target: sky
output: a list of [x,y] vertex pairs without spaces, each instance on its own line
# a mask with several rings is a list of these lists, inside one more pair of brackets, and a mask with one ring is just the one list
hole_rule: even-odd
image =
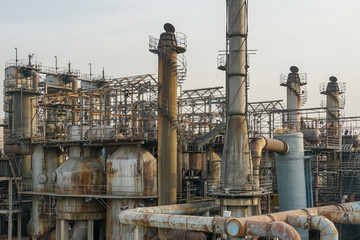
[[[0,64],[5,67],[5,61],[15,58],[15,46],[20,59],[27,58],[28,53],[36,53],[36,59],[46,66],[54,66],[56,55],[59,67],[65,67],[70,60],[72,67],[88,74],[90,62],[93,74],[100,73],[104,66],[106,74],[116,77],[130,76],[148,73],[157,75],[157,57],[148,51],[149,34],[158,38],[163,29],[163,23],[170,22],[175,26],[176,30],[187,34],[188,46],[186,54],[188,69],[187,78],[182,89],[190,89],[217,86],[224,86],[224,72],[217,70],[217,56],[220,50],[225,50],[225,23],[226,17],[225,0],[174,0],[170,1],[160,0],[64,0],[60,1],[50,0],[24,0],[10,1],[0,0],[2,12],[0,19],[1,36],[0,41]],[[249,101],[258,101],[273,100],[286,99],[286,90],[279,85],[279,74],[288,74],[290,66],[295,65],[299,68],[301,73],[307,73],[308,83],[308,101],[305,107],[319,107],[322,97],[319,92],[319,84],[328,82],[329,76],[336,76],[339,82],[346,82],[347,86],[345,112],[347,116],[360,116],[358,104],[360,85],[359,81],[360,77],[360,31],[358,26],[360,22],[360,0],[249,0],[249,28],[248,49],[257,51],[250,58],[250,84]]]

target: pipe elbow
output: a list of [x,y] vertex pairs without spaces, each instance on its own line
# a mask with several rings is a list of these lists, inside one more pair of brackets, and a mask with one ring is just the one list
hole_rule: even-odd
[[304,229],[311,229],[320,231],[320,235],[321,239],[328,240],[334,240],[338,239],[338,232],[334,224],[330,220],[325,217],[321,216],[303,215],[288,215],[286,218],[286,222],[291,225],[295,227],[300,227]]
[[259,137],[255,139],[254,139],[251,144],[251,153],[253,158],[261,158],[261,153],[263,149],[267,146],[267,141],[265,137]]
[[290,225],[284,222],[276,222],[258,221],[254,221],[248,220],[250,221],[246,221],[246,235],[250,235],[260,237],[270,237],[283,239],[290,240],[301,240],[299,233]]

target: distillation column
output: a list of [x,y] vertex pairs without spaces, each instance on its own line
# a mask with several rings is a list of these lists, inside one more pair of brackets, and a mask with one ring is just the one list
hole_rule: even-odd
[[327,126],[327,136],[331,138],[338,136],[338,130],[339,124],[338,126],[339,114],[340,105],[339,102],[339,95],[341,94],[339,88],[336,77],[333,76],[329,78],[330,82],[328,82],[326,89],[326,90],[320,93],[326,95],[326,102],[327,112],[326,116]]
[[301,82],[300,77],[298,72],[299,70],[296,66],[292,66],[290,69],[291,73],[288,74],[288,77],[286,82],[279,85],[287,87],[287,109],[290,110],[288,114],[287,122],[287,126],[289,129],[293,129],[300,130],[301,114],[299,110],[301,109],[301,86],[306,84],[306,82]]
[[159,90],[158,103],[159,110],[158,113],[158,183],[159,187],[158,200],[159,205],[175,204],[177,197],[177,54],[185,52],[185,48],[178,46],[175,35],[175,27],[168,23],[164,25],[165,32],[161,34],[157,49],[150,49],[151,52],[158,54],[158,75],[160,86]]

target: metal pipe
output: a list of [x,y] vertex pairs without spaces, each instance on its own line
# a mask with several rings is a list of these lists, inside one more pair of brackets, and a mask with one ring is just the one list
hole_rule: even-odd
[[323,209],[325,210],[319,210],[319,212],[318,214],[325,217],[331,221],[335,223],[346,224],[360,225],[360,214],[359,212],[339,211],[329,210]]
[[253,164],[254,188],[254,190],[258,191],[260,189],[259,170],[262,153],[262,150],[265,149],[275,152],[281,155],[284,154],[288,153],[289,149],[289,145],[285,142],[280,140],[262,137],[259,137],[252,141],[251,146],[251,152]]
[[294,228],[288,224],[283,222],[272,222],[260,221],[256,221],[248,220],[250,221],[246,221],[246,226],[245,224],[246,231],[243,235],[243,236],[248,235],[260,237],[269,237],[278,238],[286,240],[301,240],[300,236]]
[[167,214],[188,215],[204,213],[210,211],[215,211],[219,210],[219,205],[216,204],[212,202],[201,202],[197,203],[185,204],[180,204],[161,206],[151,207],[132,209],[132,211],[141,212],[158,213]]
[[[352,202],[343,204],[312,208],[293,210],[284,212],[280,212],[266,215],[261,215],[241,218],[209,217],[182,215],[176,215],[147,212],[147,208],[140,208],[127,210],[120,213],[119,216],[120,223],[125,224],[153,227],[199,231],[226,234],[232,237],[240,237],[249,234],[260,236],[269,236],[266,230],[270,230],[272,237],[278,237],[284,239],[300,239],[299,234],[290,226],[286,223],[289,215],[302,216],[308,217],[308,215],[315,216],[322,212],[326,216],[334,216],[334,211],[338,213],[339,209],[351,212],[360,212],[360,202]],[[167,212],[173,212],[177,211],[175,205],[170,206],[160,206],[160,211]],[[326,221],[322,218],[314,218],[312,224],[317,224],[324,226]],[[179,205],[179,213],[196,212],[196,210],[186,211],[182,210],[185,205]],[[353,220],[349,219],[349,223],[358,223],[359,216],[354,215]],[[341,219],[344,215],[337,213],[333,219]],[[326,237],[329,230],[324,229]],[[204,207],[202,211],[207,210]],[[151,209],[156,210],[156,207]],[[168,208],[173,210],[166,210]]]
[[154,213],[132,212],[128,210],[120,213],[119,217],[121,224],[135,225],[139,225],[149,227],[153,227],[171,229],[178,229],[198,231],[207,232],[229,234],[226,230],[226,224],[229,219],[224,217],[204,217],[198,216],[180,215],[162,214]]
[[320,230],[320,240],[337,240],[338,238],[338,232],[334,224],[330,220],[325,217],[321,216],[313,216],[309,215],[309,216],[288,215],[287,218],[286,222],[291,225],[295,227],[300,227],[306,229]]

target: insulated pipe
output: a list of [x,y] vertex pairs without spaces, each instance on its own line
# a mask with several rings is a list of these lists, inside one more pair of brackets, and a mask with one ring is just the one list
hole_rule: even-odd
[[300,227],[306,229],[319,230],[320,232],[320,240],[337,240],[338,238],[338,232],[334,224],[330,220],[325,217],[321,216],[311,216],[288,215],[287,218],[286,222],[291,225],[295,227]]
[[283,222],[274,222],[258,221],[254,221],[248,220],[250,221],[246,221],[246,231],[244,235],[243,233],[243,236],[248,235],[260,237],[266,237],[279,238],[285,240],[301,240],[300,236],[294,228],[288,224]]
[[[153,227],[171,229],[179,229],[196,231],[218,233],[227,234],[231,236],[237,236],[231,234],[231,230],[228,232],[226,228],[228,224],[228,221],[232,220],[231,218],[221,217],[205,217],[197,216],[181,215],[161,214],[153,213],[131,212],[127,210],[120,213],[119,218],[120,222],[123,224],[137,225],[149,227]],[[239,230],[234,230],[235,234],[238,234]],[[241,229],[238,224],[236,229]],[[236,224],[234,224],[236,228]]]
[[[142,226],[166,228],[199,231],[218,233],[226,234],[232,237],[237,237],[244,236],[252,232],[246,228],[252,228],[251,223],[258,222],[255,226],[261,226],[265,229],[258,229],[257,235],[258,234],[264,235],[259,231],[265,231],[274,227],[272,231],[273,237],[277,237],[282,238],[281,232],[277,232],[279,229],[289,233],[295,238],[288,238],[291,239],[299,239],[295,233],[286,225],[277,222],[286,222],[289,215],[303,216],[308,217],[308,215],[315,216],[319,214],[324,214],[324,216],[332,216],[333,212],[337,212],[340,210],[352,212],[360,212],[360,202],[352,202],[343,204],[303,209],[300,209],[270,214],[239,218],[211,217],[206,217],[182,215],[160,214],[156,213],[140,212],[148,208],[132,209],[121,212],[119,216],[119,219],[122,224],[138,225]],[[349,225],[358,223],[359,216],[354,215],[347,220]],[[341,219],[342,214],[338,214],[333,219]],[[276,221],[274,226],[266,224],[264,223]],[[160,208],[166,209],[168,206],[161,206]]]
[[253,164],[254,188],[257,192],[260,188],[259,169],[262,153],[263,148],[264,149],[281,154],[279,155],[287,154],[289,150],[289,146],[286,142],[279,140],[268,138],[263,137],[259,137],[259,138],[254,139],[251,144],[251,152]]
[[183,204],[179,204],[162,206],[150,207],[142,208],[138,208],[130,210],[129,211],[139,212],[160,213],[165,214],[190,215],[204,213],[210,211],[214,211],[219,210],[219,205],[216,204],[212,202],[198,202],[200,203]]
[[353,212],[345,211],[347,212],[339,211],[329,210],[323,209],[325,210],[319,210],[319,212],[318,214],[325,217],[331,221],[335,223],[346,224],[360,225],[360,213],[358,212]]

